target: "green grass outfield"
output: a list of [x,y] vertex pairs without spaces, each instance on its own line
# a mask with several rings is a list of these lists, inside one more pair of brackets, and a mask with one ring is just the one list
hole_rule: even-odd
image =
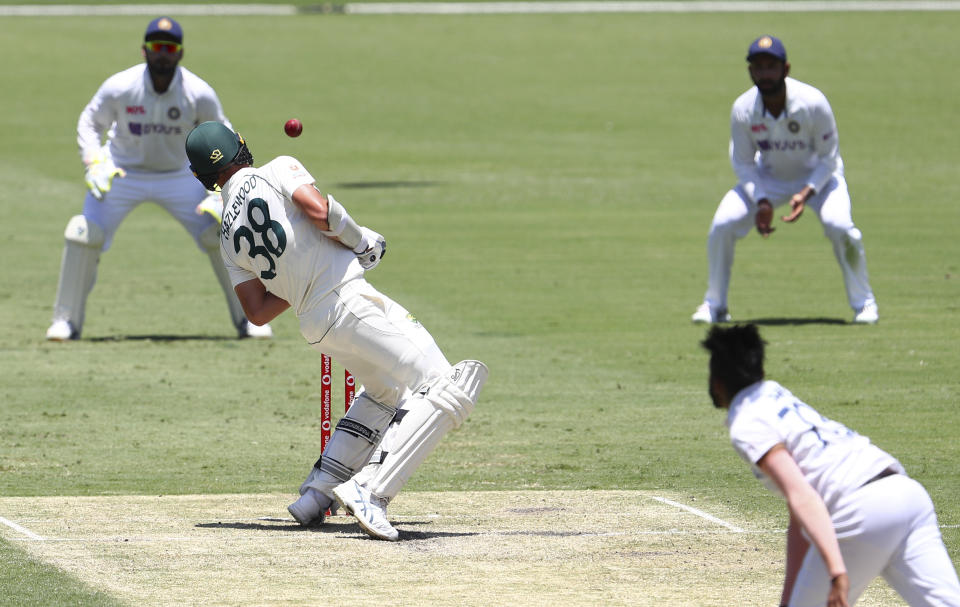
[[[708,513],[714,505],[771,528],[786,525],[785,507],[757,484],[728,444],[721,418],[706,396],[706,356],[697,346],[705,331],[688,321],[705,288],[705,234],[718,200],[734,181],[726,156],[730,103],[749,85],[743,57],[751,38],[768,31],[784,38],[796,76],[824,90],[836,111],[856,222],[863,232],[882,324],[851,327],[839,270],[812,212],[765,241],[752,234],[739,245],[730,301],[735,320],[758,320],[769,343],[768,373],[827,415],[845,422],[900,458],[933,496],[953,561],[960,562],[959,313],[960,257],[955,115],[959,13],[798,14],[582,15],[439,17],[184,17],[187,67],[214,84],[235,127],[247,137],[258,164],[280,154],[296,155],[357,219],[387,236],[390,253],[368,279],[419,316],[452,361],[477,357],[490,365],[491,377],[473,417],[426,462],[405,491],[564,490],[658,490],[686,496]],[[81,209],[84,186],[74,141],[77,115],[105,77],[138,61],[144,18],[11,18],[0,20],[0,49],[6,61],[0,163],[4,287],[0,298],[0,497],[293,493],[318,454],[319,356],[306,346],[289,311],[274,323],[276,340],[238,342],[205,258],[176,223],[155,207],[142,206],[127,219],[101,265],[81,343],[51,344],[43,340],[55,295],[65,223]],[[0,541],[0,595],[17,604],[110,604],[113,599],[26,559],[18,543]],[[304,135],[288,140],[281,127],[290,116],[304,120]],[[774,584],[756,601],[772,605],[780,593]]]

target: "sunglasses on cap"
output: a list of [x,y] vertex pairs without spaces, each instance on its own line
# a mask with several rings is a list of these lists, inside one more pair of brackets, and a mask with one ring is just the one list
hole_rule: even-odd
[[151,52],[164,52],[173,54],[178,52],[182,49],[182,45],[176,42],[160,40],[152,40],[150,41],[144,41],[144,47]]

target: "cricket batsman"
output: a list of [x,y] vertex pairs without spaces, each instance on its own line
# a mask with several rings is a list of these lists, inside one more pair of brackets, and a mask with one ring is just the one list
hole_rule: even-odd
[[460,426],[473,410],[489,372],[483,362],[468,360],[450,366],[429,332],[407,310],[367,282],[364,272],[378,266],[387,248],[384,237],[356,221],[333,196],[319,192],[309,171],[295,158],[282,155],[255,169],[247,143],[223,123],[211,121],[200,124],[187,137],[186,148],[193,172],[206,189],[222,188],[224,207],[219,249],[242,307],[252,321],[263,325],[290,307],[296,312],[303,337],[314,349],[331,355],[363,384],[348,412],[338,423],[329,442],[300,489],[301,497],[288,508],[296,520],[306,526],[319,525],[334,499],[356,517],[362,529],[374,538],[395,541],[400,535],[386,518],[386,507],[446,433]]

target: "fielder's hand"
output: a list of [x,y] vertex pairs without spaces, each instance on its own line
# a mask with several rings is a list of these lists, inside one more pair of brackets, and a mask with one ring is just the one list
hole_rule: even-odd
[[370,270],[377,266],[382,258],[385,254],[386,248],[385,238],[381,235],[365,227],[361,227],[361,243],[353,250],[364,270]]
[[222,214],[223,204],[220,192],[210,192],[197,206],[195,210],[198,215],[206,213],[212,216],[218,223],[222,223]]
[[111,189],[114,176],[124,177],[126,174],[124,170],[115,166],[112,160],[103,155],[100,155],[92,160],[87,166],[85,176],[85,182],[92,195],[98,200],[102,200],[107,192]]
[[788,215],[781,218],[785,222],[791,223],[800,218],[805,208],[805,203],[813,194],[813,189],[806,185],[803,190],[793,195],[790,201],[792,212]]
[[773,214],[773,207],[769,200],[765,199],[761,199],[757,204],[757,212],[755,218],[756,227],[759,233],[766,239],[776,229],[771,225]]

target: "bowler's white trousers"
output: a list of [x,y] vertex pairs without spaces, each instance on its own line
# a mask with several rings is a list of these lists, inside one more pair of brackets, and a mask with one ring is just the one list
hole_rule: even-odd
[[363,278],[359,277],[348,281],[338,287],[311,310],[300,316],[300,332],[313,348],[329,355],[352,373],[371,399],[396,409],[408,393],[428,381],[445,374],[452,368],[427,330],[403,307],[376,289]]
[[[905,475],[894,474],[863,486],[842,499],[832,517],[850,582],[850,601],[852,605],[875,578],[881,576],[913,607],[960,607],[960,583],[950,558],[943,543],[932,501],[921,484]],[[830,587],[829,575],[819,551],[811,545],[800,569],[789,603],[789,607],[823,607]]]
[[[834,253],[842,272],[849,304],[854,311],[859,311],[866,303],[876,303],[869,283],[862,234],[854,225],[851,214],[851,203],[845,179],[836,174],[823,189],[807,201],[806,208],[818,216],[826,237],[831,241]],[[728,294],[736,241],[744,237],[755,227],[756,205],[739,184],[725,194],[719,205],[713,219],[708,238],[708,287],[704,299],[714,310],[728,309]],[[778,192],[770,185],[766,186],[774,208],[786,205],[799,188],[795,190],[796,184],[786,184]]]

